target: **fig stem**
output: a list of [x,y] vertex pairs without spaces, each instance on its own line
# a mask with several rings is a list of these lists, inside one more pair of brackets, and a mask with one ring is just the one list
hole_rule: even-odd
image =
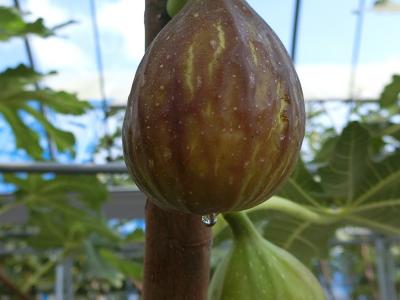
[[[162,210],[148,200],[146,207],[146,239],[145,246],[143,292],[141,299],[145,300],[162,299],[184,299],[188,294],[191,300],[206,300],[209,275],[210,250],[212,239],[211,229],[203,225],[199,216]],[[146,48],[148,47],[159,32],[167,23],[170,19],[166,11],[167,0],[146,0],[145,20]]]
[[302,220],[308,221],[316,224],[327,225],[331,224],[335,222],[342,216],[347,212],[340,210],[337,211],[319,210],[316,212],[308,208],[303,205],[298,204],[292,201],[276,196],[275,196],[270,199],[262,204],[250,209],[246,210],[246,213],[251,213],[256,211],[267,210],[278,211]]
[[246,213],[242,212],[234,212],[232,213],[227,213],[223,215],[224,219],[226,220],[230,227],[233,233],[236,238],[260,238],[260,235],[249,218]]

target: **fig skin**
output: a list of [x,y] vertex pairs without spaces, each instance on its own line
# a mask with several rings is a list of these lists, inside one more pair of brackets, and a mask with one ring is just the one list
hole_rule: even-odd
[[303,96],[299,80],[285,48],[272,30],[244,0],[190,0],[185,6],[163,29],[148,48],[137,71],[129,98],[123,126],[123,141],[125,162],[138,187],[159,207],[202,215],[247,209],[267,200],[281,185],[291,173],[297,160],[304,133],[305,118]]

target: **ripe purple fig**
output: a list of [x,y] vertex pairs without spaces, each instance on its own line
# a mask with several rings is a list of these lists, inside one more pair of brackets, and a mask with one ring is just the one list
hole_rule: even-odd
[[291,173],[297,160],[304,133],[304,104],[300,83],[291,61],[284,47],[274,32],[244,0],[190,0],[159,34],[148,49],[137,71],[129,98],[123,129],[123,143],[126,164],[138,187],[159,207],[198,214],[206,214],[242,210],[257,205],[270,197]]

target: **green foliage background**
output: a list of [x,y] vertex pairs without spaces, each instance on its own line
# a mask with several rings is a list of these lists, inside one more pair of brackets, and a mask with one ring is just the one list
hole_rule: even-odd
[[[35,290],[52,291],[54,286],[54,269],[57,264],[72,258],[74,262],[73,271],[77,291],[87,294],[93,282],[97,282],[99,287],[106,290],[115,287],[120,287],[126,279],[136,280],[140,282],[142,274],[141,257],[130,259],[120,255],[122,249],[133,242],[140,243],[143,239],[143,233],[139,231],[127,237],[122,237],[118,232],[118,226],[111,229],[101,211],[102,206],[108,199],[108,192],[104,183],[94,176],[67,176],[63,175],[51,176],[31,175],[25,176],[6,174],[2,177],[5,182],[13,184],[16,188],[13,201],[0,201],[0,214],[22,205],[28,210],[28,220],[26,225],[4,225],[0,227],[2,245],[10,254],[0,257],[0,295],[16,292],[5,288],[4,283],[9,281],[19,293],[34,296]],[[72,133],[58,128],[47,119],[46,112],[50,111],[65,115],[82,115],[92,108],[89,103],[66,91],[58,91],[42,86],[42,79],[47,76],[56,76],[56,72],[43,74],[23,64],[0,71],[0,114],[7,122],[14,134],[16,147],[23,150],[35,160],[43,162],[48,145],[41,144],[39,133],[27,125],[21,117],[22,112],[29,114],[42,126],[56,151],[75,154],[75,138]],[[21,38],[31,34],[43,37],[55,36],[57,29],[75,22],[68,21],[53,28],[47,28],[41,18],[31,23],[25,22],[22,15],[14,8],[0,6],[0,42],[6,42],[13,38]],[[12,249],[27,249],[28,254],[22,255],[12,253]]]

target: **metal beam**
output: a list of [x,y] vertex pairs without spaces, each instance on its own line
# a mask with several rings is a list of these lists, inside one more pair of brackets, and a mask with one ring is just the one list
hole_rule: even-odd
[[386,248],[385,250],[386,245],[385,241],[383,237],[379,237],[375,240],[376,260],[376,265],[378,277],[378,283],[379,289],[380,299],[385,300],[393,300],[389,295],[388,283],[388,279],[386,267]]
[[[372,232],[362,237],[352,236],[352,238],[348,240],[343,240],[333,239],[329,241],[329,245],[333,247],[334,246],[345,246],[343,247],[354,245],[363,244],[367,243],[368,244],[375,245],[375,241],[381,237],[381,235]],[[400,242],[400,237],[398,236],[385,236],[385,240],[391,243],[394,243],[399,244]]]
[[349,92],[349,96],[353,102],[356,97],[355,92],[357,71],[358,67],[361,47],[362,33],[366,8],[366,0],[359,0],[359,6],[357,12],[356,10],[357,18],[355,32],[354,37],[352,54],[351,61],[350,79]]
[[299,21],[300,19],[301,0],[296,0],[295,10],[293,23],[292,38],[291,52],[291,56],[293,63],[296,63],[296,52],[297,48],[298,32]]
[[[128,220],[135,219],[144,219],[144,212],[146,197],[142,192],[134,189],[111,189],[109,193],[109,200],[103,205],[102,210],[107,219],[124,219]],[[0,224],[25,224],[29,218],[28,211],[25,206],[19,205],[0,215]],[[14,195],[0,195],[0,199],[3,201],[14,201]]]
[[97,174],[101,173],[110,174],[121,174],[128,173],[128,170],[123,162],[118,163],[96,164],[63,164],[52,162],[22,162],[20,163],[0,163],[0,172],[7,173],[44,173],[67,174]]

